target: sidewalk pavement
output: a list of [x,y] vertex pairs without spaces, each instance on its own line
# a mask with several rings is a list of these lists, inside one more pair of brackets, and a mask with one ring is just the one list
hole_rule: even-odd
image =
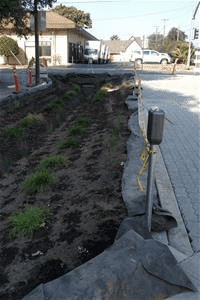
[[[139,128],[142,124],[138,102],[133,92],[133,96],[129,96],[126,101],[128,108],[134,111],[129,121],[129,126],[131,133],[127,146],[128,158],[125,164],[122,181],[122,196],[129,213],[128,217],[122,221],[113,245],[95,258],[57,279],[45,284],[41,284],[22,299],[25,300],[73,300],[77,299],[86,300],[130,300],[143,300],[158,299],[161,295],[170,296],[166,299],[181,300],[200,300],[200,255],[193,253],[182,218],[179,211],[176,200],[167,171],[158,146],[157,149],[157,155],[155,175],[156,179],[156,186],[161,204],[163,208],[171,212],[177,221],[178,227],[169,230],[161,233],[151,232],[148,238],[145,238],[139,234],[134,226],[134,221],[132,208],[140,199],[144,200],[144,195],[141,196],[136,187],[136,175],[141,164],[139,161],[139,156],[144,145],[143,139],[140,135]],[[145,126],[147,129],[147,111],[143,108],[146,123]],[[147,169],[142,179],[146,183],[147,175]]]
[[[200,253],[194,254],[190,244],[189,238],[183,221],[171,183],[160,151],[157,146],[157,150],[158,156],[155,171],[156,183],[162,207],[163,208],[173,213],[173,216],[177,219],[178,227],[168,230],[167,234],[167,238],[164,232],[163,235],[159,235],[158,238],[154,234],[154,238],[164,243],[168,242],[168,246],[175,257],[187,276],[191,280],[198,290],[198,293],[190,292],[176,295],[166,299],[175,300],[200,300]],[[145,124],[142,123],[143,118],[140,116],[139,122],[141,128],[147,128],[148,118],[148,111],[143,105],[143,113]]]

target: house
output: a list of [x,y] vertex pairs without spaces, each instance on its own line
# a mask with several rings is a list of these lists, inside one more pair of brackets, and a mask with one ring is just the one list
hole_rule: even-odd
[[104,40],[104,43],[108,46],[110,51],[111,61],[115,62],[119,62],[122,61],[127,62],[130,60],[131,54],[133,51],[142,49],[142,45],[143,43],[140,37],[133,37],[133,36],[128,40]]
[[[84,47],[86,41],[91,40],[98,40],[97,38],[90,34],[85,30],[79,27],[72,21],[54,12],[50,11],[46,11],[46,27],[45,31],[40,32],[39,39],[39,55],[47,59],[49,65],[66,65],[69,63],[77,62],[81,60]],[[9,24],[4,30],[0,30],[0,36],[6,35],[12,38],[17,41],[18,45],[22,50],[24,56],[25,54],[29,62],[32,57],[35,57],[35,38],[34,34],[28,36],[28,39],[18,37],[13,31],[13,25]],[[18,64],[17,60],[13,57],[9,57],[9,63],[13,63]],[[20,60],[18,55],[18,59]]]

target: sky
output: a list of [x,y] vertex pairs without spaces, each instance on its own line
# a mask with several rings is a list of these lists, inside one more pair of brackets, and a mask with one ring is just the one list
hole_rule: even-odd
[[[92,29],[87,29],[87,31],[98,39],[109,40],[112,35],[118,35],[121,40],[126,40],[133,36],[147,36],[154,33],[167,34],[172,27],[176,27],[185,32],[189,39],[191,32],[191,28],[195,27],[199,28],[199,10],[194,21],[192,23],[192,18],[195,9],[199,1],[195,0],[172,0],[174,1],[162,0],[147,1],[139,0],[110,0],[105,1],[91,0],[75,0],[72,2],[68,2],[65,0],[58,0],[53,6],[54,7],[62,3],[64,6],[73,6],[84,11],[89,12],[93,23]],[[200,46],[198,40],[193,40],[193,44],[196,46]]]

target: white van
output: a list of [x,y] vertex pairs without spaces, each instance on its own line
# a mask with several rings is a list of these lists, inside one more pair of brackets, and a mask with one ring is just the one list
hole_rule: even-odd
[[156,63],[165,64],[170,63],[172,62],[172,58],[167,54],[163,53],[160,53],[154,50],[146,49],[144,50],[137,50],[133,52],[132,52],[130,60],[130,62],[137,62],[138,64],[147,63]]

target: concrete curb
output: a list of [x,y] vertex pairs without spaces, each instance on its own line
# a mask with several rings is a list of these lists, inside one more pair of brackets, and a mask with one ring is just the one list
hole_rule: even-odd
[[13,93],[8,96],[7,96],[2,99],[1,98],[0,107],[4,107],[12,104],[17,100],[19,100],[26,96],[36,95],[43,91],[47,90],[52,87],[52,80],[50,79],[48,79],[47,82],[43,82],[40,84],[36,86],[32,87],[28,87],[22,90],[21,92],[17,93]]

